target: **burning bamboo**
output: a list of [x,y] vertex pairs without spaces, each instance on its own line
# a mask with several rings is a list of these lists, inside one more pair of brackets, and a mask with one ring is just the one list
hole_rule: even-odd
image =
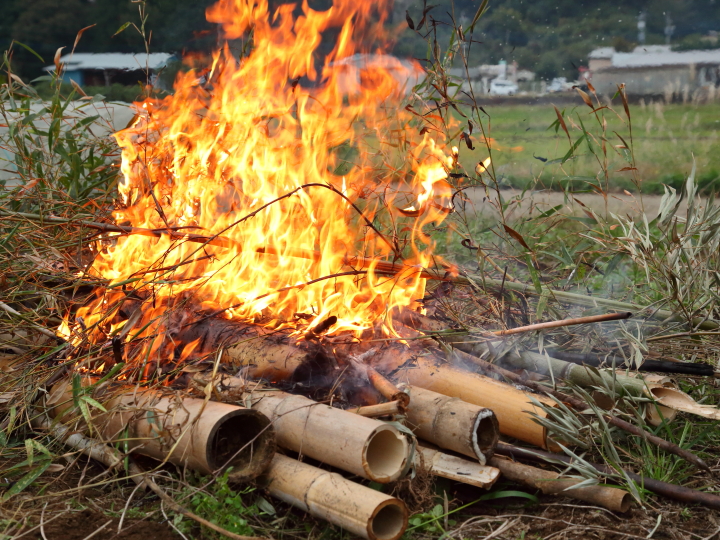
[[348,411],[358,415],[373,418],[388,416],[405,415],[407,410],[406,405],[401,401],[397,400],[388,402],[348,409]]
[[271,391],[253,393],[250,397],[253,409],[261,412],[271,419],[275,428],[280,446],[376,482],[385,483],[397,480],[408,468],[410,446],[404,435],[391,425],[322,404],[298,395]]
[[[109,441],[122,441],[133,452],[194,469],[207,475],[232,465],[232,477],[238,481],[254,478],[266,468],[275,452],[275,433],[267,417],[257,411],[222,403],[165,394],[158,391],[124,387],[111,391],[107,388],[98,388],[92,394],[94,399],[102,401],[107,412],[92,416],[93,427]],[[65,423],[78,419],[70,382],[66,381],[54,386],[46,403],[48,413],[54,418]],[[93,380],[85,380],[90,385]]]
[[492,466],[498,468],[504,477],[520,484],[541,490],[544,494],[570,497],[603,507],[616,512],[625,512],[629,510],[631,503],[631,498],[630,494],[621,489],[598,485],[585,487],[576,487],[582,480],[563,478],[557,473],[540,469],[515,462],[503,457],[494,457],[489,461]]
[[499,437],[499,424],[492,410],[468,403],[458,398],[450,397],[418,387],[409,388],[410,402],[407,413],[407,422],[418,438],[432,443],[441,448],[453,451],[479,460],[481,466],[492,456]]
[[433,475],[485,489],[489,489],[500,477],[499,469],[441,452],[430,448],[419,446],[415,460],[416,464],[421,464],[430,470]]
[[263,478],[271,495],[314,516],[328,521],[356,535],[369,540],[397,540],[405,531],[408,519],[407,510],[403,502],[380,492],[350,481],[335,473],[329,472],[281,455],[276,455]]

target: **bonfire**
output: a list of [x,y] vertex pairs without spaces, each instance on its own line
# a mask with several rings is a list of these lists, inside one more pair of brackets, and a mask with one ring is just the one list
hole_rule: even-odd
[[[592,298],[607,314],[470,332],[446,307],[457,288],[523,295],[544,294],[539,280],[529,287],[510,276],[471,275],[439,254],[446,223],[472,179],[490,178],[491,158],[478,160],[472,178],[459,161],[462,144],[472,149],[472,137],[492,148],[493,142],[475,122],[454,113],[446,81],[414,61],[397,61],[387,55],[394,31],[386,2],[337,0],[325,12],[290,3],[271,11],[266,0],[221,0],[206,11],[208,21],[221,25],[226,40],[243,41],[242,54],[227,44],[215,51],[210,67],[181,72],[172,95],[135,104],[137,113],[131,125],[114,135],[121,152],[121,178],[110,222],[85,224],[98,230],[78,275],[92,286],[74,295],[55,334],[62,346],[45,395],[32,404],[33,425],[113,468],[135,454],[212,475],[229,468],[232,482],[256,482],[277,498],[367,539],[396,540],[407,528],[408,510],[402,497],[366,488],[367,481],[395,485],[420,470],[487,490],[501,475],[549,493],[573,497],[622,513],[630,507],[633,493],[523,464],[508,458],[572,460],[557,453],[582,442],[562,429],[562,418],[591,409],[602,420],[707,470],[698,456],[618,416],[599,394],[580,389],[621,387],[651,425],[669,421],[680,411],[720,419],[716,408],[698,405],[667,378],[601,369],[607,366],[637,368],[626,358],[518,347],[511,337],[553,328],[626,320],[644,307]],[[132,461],[126,467],[132,479],[155,491],[181,513],[234,537],[179,506],[156,484],[152,474]],[[692,497],[718,509],[718,497],[648,480],[644,487],[675,498]],[[648,362],[644,368],[711,376],[712,367]],[[579,460],[595,474],[633,475]],[[559,301],[582,305],[588,298],[557,290]],[[536,447],[531,451],[499,441],[501,436]],[[423,86],[445,101],[426,100],[418,88]],[[524,243],[522,236],[505,225],[507,234]],[[561,378],[573,389],[554,385]]]

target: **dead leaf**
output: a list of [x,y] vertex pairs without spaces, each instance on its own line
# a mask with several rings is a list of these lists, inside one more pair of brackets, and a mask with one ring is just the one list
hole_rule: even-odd
[[506,232],[528,250],[531,251],[531,249],[525,241],[523,237],[516,231],[503,223],[503,226]]

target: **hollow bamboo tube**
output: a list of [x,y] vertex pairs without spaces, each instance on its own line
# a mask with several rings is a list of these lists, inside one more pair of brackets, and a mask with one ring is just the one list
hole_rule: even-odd
[[350,481],[338,474],[329,472],[281,455],[276,455],[263,477],[271,495],[316,517],[327,520],[353,534],[369,540],[397,540],[404,532],[407,526],[408,512],[403,502],[393,497]]
[[458,457],[425,447],[418,447],[415,462],[423,464],[434,475],[485,489],[489,488],[496,482],[500,475],[500,471],[496,468]]
[[[455,397],[475,405],[492,409],[499,423],[499,428],[501,433],[546,449],[552,441],[547,440],[547,433],[545,428],[534,421],[531,412],[542,418],[547,416],[543,410],[532,403],[529,395],[512,386],[490,378],[445,364],[438,364],[424,357],[417,357],[415,365],[402,368],[395,375],[396,380],[408,383],[412,386],[427,389],[451,397]],[[551,406],[555,406],[552,401],[540,395],[532,395],[533,399]]]
[[600,485],[569,489],[579,484],[582,480],[570,479],[563,479],[559,473],[544,470],[518,463],[502,457],[494,457],[489,461],[492,466],[498,468],[504,477],[520,484],[541,490],[544,494],[564,496],[584,501],[617,512],[626,512],[631,507],[631,495],[624,490]]
[[398,479],[407,468],[410,447],[406,438],[396,428],[380,421],[358,415],[348,411],[321,404],[305,397],[281,392],[258,392],[251,395],[253,409],[261,412],[270,418],[275,428],[280,446],[376,482],[385,483]]
[[[228,404],[164,394],[158,391],[124,387],[111,393],[107,388],[93,392],[93,397],[101,402],[108,412],[93,415],[93,426],[107,441],[123,441],[134,452],[210,474],[222,468],[233,466],[232,477],[237,480],[246,480],[256,477],[266,468],[275,452],[275,433],[269,419],[260,412]],[[50,415],[64,423],[79,418],[73,406],[73,396],[70,383],[66,381],[54,386],[46,403]],[[88,385],[93,381],[85,379]]]
[[409,388],[410,403],[406,415],[408,425],[414,432],[417,437],[444,449],[450,450],[476,459],[484,466],[487,459],[492,457],[499,435],[499,426],[497,418],[491,409],[480,407],[455,397],[451,397],[418,387]]

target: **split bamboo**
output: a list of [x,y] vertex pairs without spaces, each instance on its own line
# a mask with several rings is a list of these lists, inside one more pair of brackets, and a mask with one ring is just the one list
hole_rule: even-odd
[[570,497],[603,507],[609,510],[617,512],[625,512],[629,510],[631,503],[631,495],[622,489],[599,485],[575,488],[582,480],[563,478],[558,473],[544,470],[518,463],[502,457],[494,457],[489,461],[492,466],[498,468],[504,477],[520,484],[541,490],[544,494]]
[[500,476],[500,472],[498,468],[488,466],[455,456],[443,453],[437,450],[424,447],[418,447],[418,453],[415,458],[415,463],[424,465],[433,475],[485,489],[491,488]]
[[261,412],[270,418],[276,430],[279,445],[285,448],[373,481],[385,483],[397,480],[408,468],[410,446],[406,437],[394,427],[386,423],[322,404],[302,396],[273,391],[253,393],[250,397],[253,409]]
[[444,449],[453,451],[477,459],[483,466],[492,455],[499,436],[499,426],[497,418],[491,409],[477,406],[455,397],[451,397],[418,387],[409,387],[410,404],[406,414],[408,426],[412,429],[417,437]]
[[[210,474],[229,466],[233,466],[232,477],[236,480],[246,480],[256,477],[265,469],[274,455],[276,446],[274,430],[268,418],[258,411],[216,402],[164,394],[158,391],[126,387],[111,391],[106,387],[93,392],[93,398],[103,403],[107,412],[93,415],[93,426],[107,441],[122,441],[134,452]],[[76,420],[86,429],[74,406],[72,387],[68,380],[54,386],[46,403],[50,416],[65,423]],[[86,384],[92,384],[92,379],[85,379]]]
[[350,481],[338,474],[329,472],[281,455],[276,455],[264,476],[269,491],[271,495],[314,516],[328,521],[344,529],[350,533],[369,540],[396,540],[401,537],[407,527],[408,513],[403,501],[364,486]]

